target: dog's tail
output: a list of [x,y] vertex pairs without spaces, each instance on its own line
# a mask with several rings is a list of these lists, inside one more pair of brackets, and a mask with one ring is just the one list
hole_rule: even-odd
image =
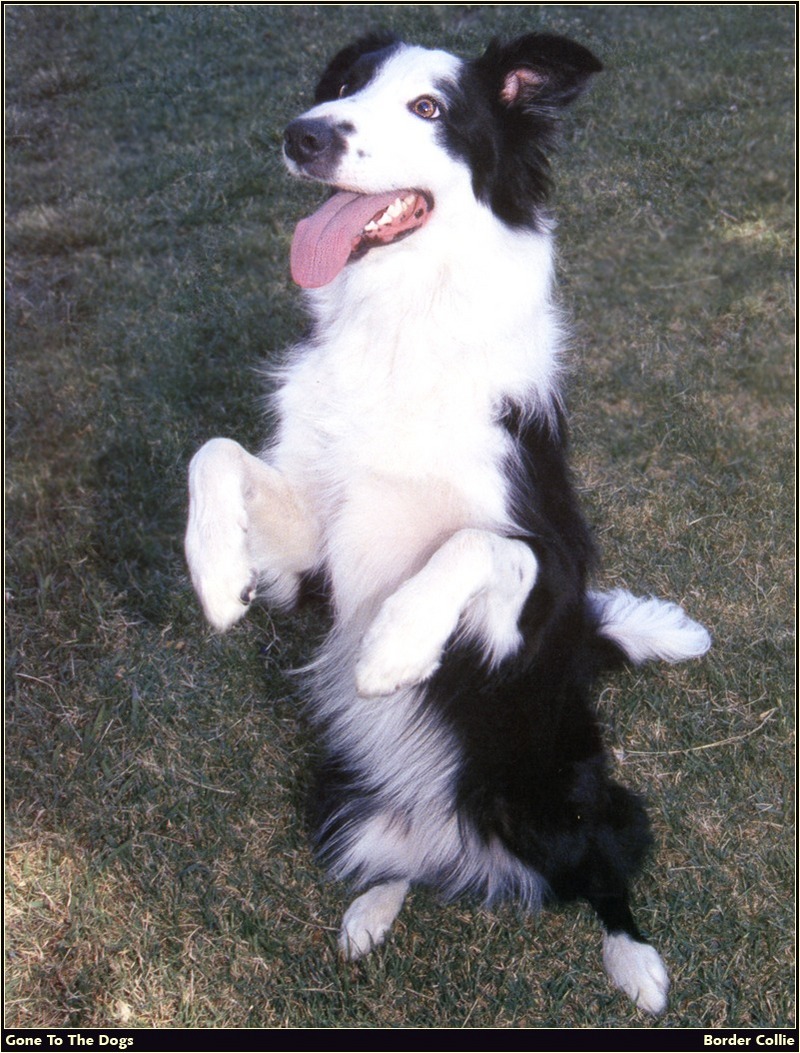
[[613,644],[631,662],[638,665],[649,660],[663,660],[672,663],[702,656],[711,647],[711,637],[705,627],[689,618],[680,605],[650,597],[641,599],[622,589],[608,592],[589,592],[588,601],[597,623],[599,636]]

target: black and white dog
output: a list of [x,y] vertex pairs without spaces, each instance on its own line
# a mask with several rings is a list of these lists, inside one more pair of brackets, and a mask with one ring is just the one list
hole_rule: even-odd
[[338,53],[319,81],[314,107],[286,128],[284,153],[290,172],[336,189],[321,211],[299,224],[292,247],[292,275],[307,292],[314,330],[287,358],[275,400],[277,427],[272,444],[258,457],[226,438],[209,441],[192,460],[186,551],[194,585],[211,625],[224,631],[240,618],[258,593],[290,606],[308,578],[324,580],[335,624],[310,673],[310,708],[324,750],[315,800],[315,844],[330,872],[363,890],[344,915],[339,946],[353,959],[382,943],[412,883],[492,899],[511,895],[533,909],[548,898],[589,901],[605,927],[604,965],[612,981],[650,1014],[665,1010],[669,981],[659,954],[641,937],[628,906],[628,886],[651,840],[640,800],[610,779],[591,694],[597,675],[616,665],[656,658],[674,662],[705,653],[709,634],[674,604],[588,589],[595,555],[565,464],[565,430],[559,386],[562,328],[552,298],[553,226],[546,210],[549,150],[560,113],[602,67],[586,48],[558,36],[534,34],[489,49],[474,62],[372,35]]

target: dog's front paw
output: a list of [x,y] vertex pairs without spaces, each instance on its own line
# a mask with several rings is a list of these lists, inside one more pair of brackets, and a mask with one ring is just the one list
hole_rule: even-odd
[[[247,612],[257,593],[257,579],[254,572],[241,567],[238,574],[232,573],[227,575],[216,573],[206,575],[200,578],[193,574],[193,581],[205,615],[212,627],[220,632],[225,632],[238,622]],[[241,588],[237,588],[237,580],[246,582]]]
[[364,639],[361,653],[356,666],[356,686],[359,695],[366,698],[391,695],[402,688],[420,684],[434,674],[441,661],[441,650],[437,648],[425,654],[403,645],[403,641],[387,636],[382,637],[370,632]]
[[457,626],[433,606],[425,607],[417,603],[413,590],[406,585],[386,600],[363,638],[355,673],[358,693],[364,697],[387,696],[402,688],[418,684],[428,679],[439,667],[446,642]]
[[242,495],[241,481],[236,472],[236,443],[219,439],[207,443],[194,458],[190,467],[190,508],[185,543],[185,550],[192,581],[208,621],[217,630],[224,631],[241,619],[257,594],[258,576],[249,554],[247,542],[247,513]]
[[258,577],[250,565],[244,545],[237,544],[236,526],[224,541],[219,537],[216,544],[210,544],[207,538],[203,543],[192,536],[191,530],[187,532],[186,551],[193,584],[207,619],[212,626],[219,631],[226,631],[244,616],[257,593]]

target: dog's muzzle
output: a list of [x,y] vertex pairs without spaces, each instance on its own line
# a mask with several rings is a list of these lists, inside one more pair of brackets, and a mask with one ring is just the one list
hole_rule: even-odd
[[332,178],[339,161],[346,149],[346,143],[341,130],[329,121],[321,118],[299,118],[290,123],[284,132],[284,152],[287,158],[302,173],[324,181]]

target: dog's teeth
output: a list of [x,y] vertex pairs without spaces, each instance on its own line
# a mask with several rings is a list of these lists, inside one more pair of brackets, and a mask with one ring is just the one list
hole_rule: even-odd
[[369,234],[376,233],[379,229],[391,224],[397,219],[405,214],[409,208],[413,206],[416,200],[416,194],[410,194],[403,198],[397,197],[393,203],[386,208],[382,214],[368,223],[364,228],[364,233]]

